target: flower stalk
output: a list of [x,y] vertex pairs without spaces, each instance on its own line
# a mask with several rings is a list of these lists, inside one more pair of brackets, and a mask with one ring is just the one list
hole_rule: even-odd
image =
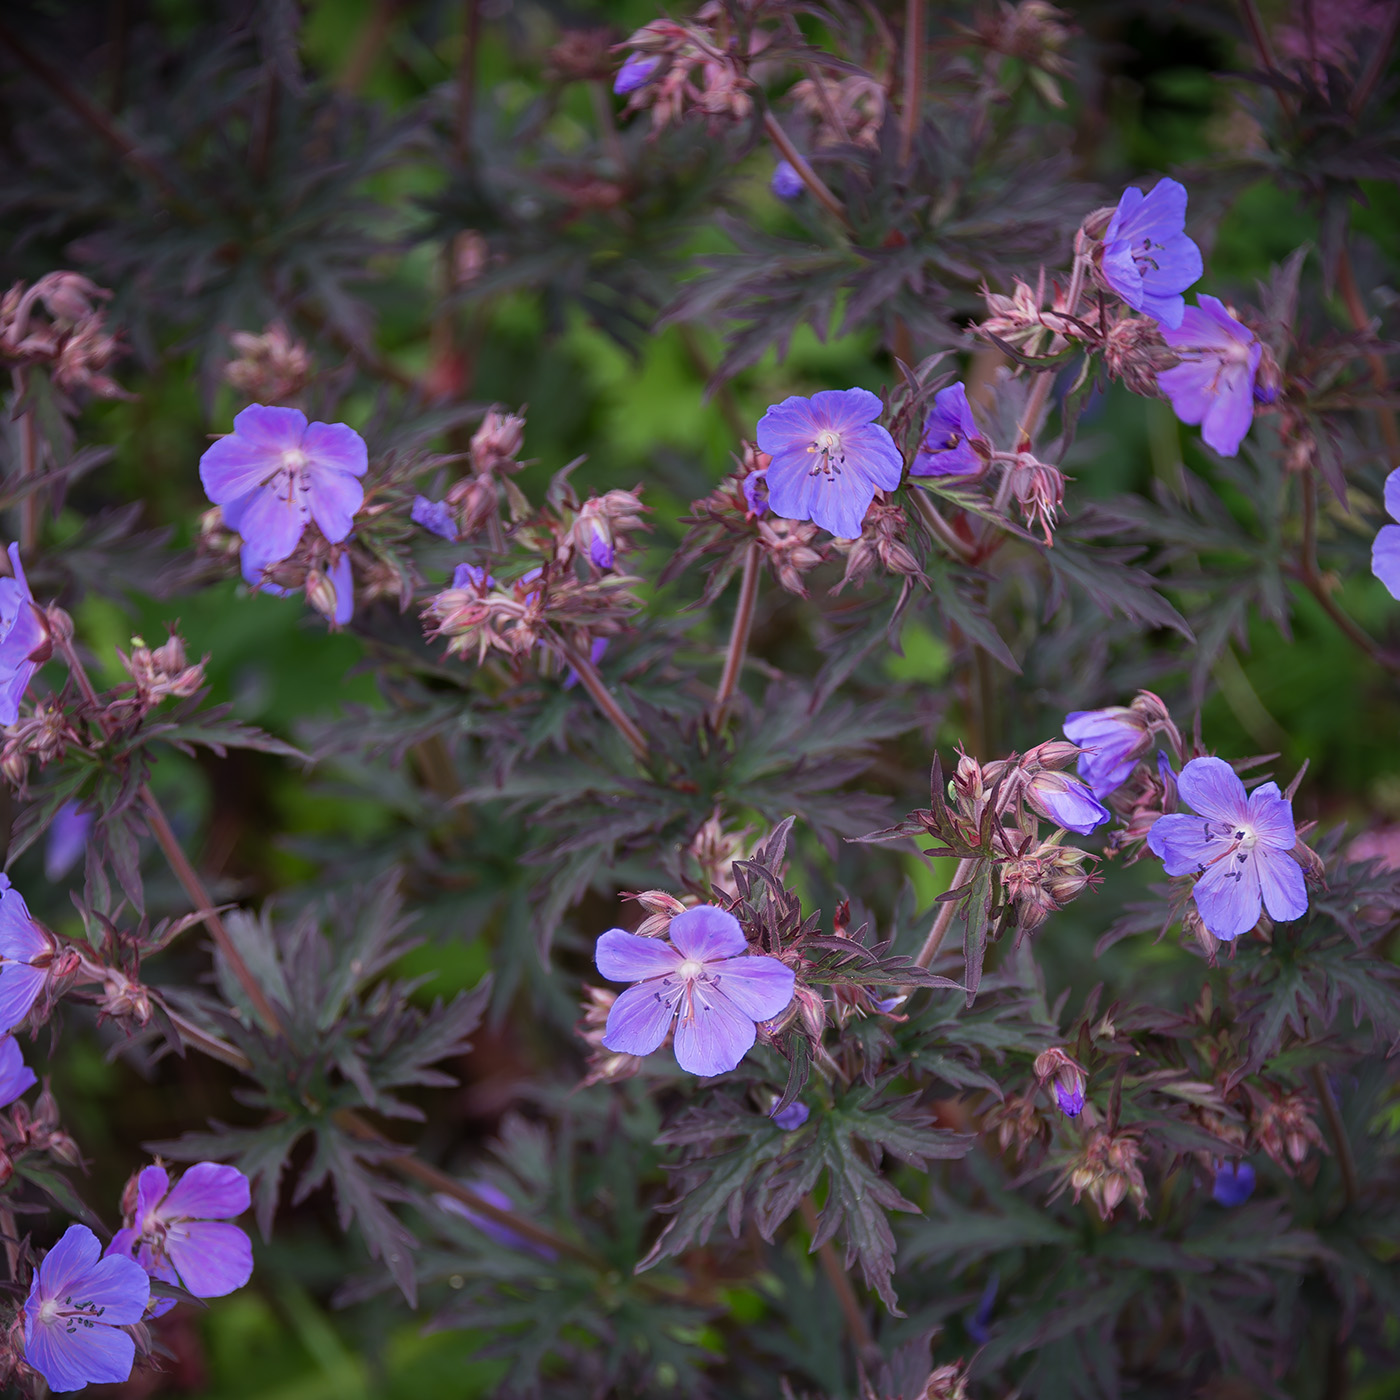
[[760,558],[760,545],[751,542],[745,553],[742,569],[740,589],[724,664],[712,711],[712,722],[716,732],[722,728],[746,658],[758,593]]

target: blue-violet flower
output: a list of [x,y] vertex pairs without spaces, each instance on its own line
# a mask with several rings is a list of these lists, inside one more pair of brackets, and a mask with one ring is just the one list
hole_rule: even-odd
[[821,391],[809,398],[793,396],[769,408],[757,426],[758,446],[772,458],[767,470],[769,506],[778,515],[791,520],[809,520],[839,538],[854,539],[861,535],[864,518],[877,489],[897,489],[903,470],[903,459],[888,431],[874,422],[883,408],[880,398],[866,389],[854,388],[842,391]]
[[806,1123],[810,1115],[810,1110],[807,1105],[800,1101],[795,1101],[779,1112],[769,1114],[770,1118],[778,1128],[785,1132],[791,1132],[801,1127]]
[[1174,328],[1181,324],[1185,307],[1182,293],[1203,276],[1203,260],[1197,244],[1184,232],[1187,190],[1175,180],[1162,178],[1147,196],[1134,186],[1124,192],[1103,237],[1101,270],[1108,285],[1131,307],[1154,317],[1165,327]]
[[613,88],[614,93],[618,95],[627,95],[648,83],[661,61],[660,56],[635,53],[629,54],[616,75]]
[[[434,1202],[445,1211],[466,1220],[483,1234],[501,1246],[534,1254],[545,1260],[556,1259],[556,1251],[546,1244],[528,1239],[509,1227],[472,1209],[469,1205],[445,1193],[438,1193],[433,1196]],[[503,1211],[515,1211],[515,1204],[507,1193],[490,1182],[474,1181],[469,1184],[471,1191],[488,1203]]]
[[1180,796],[1198,815],[1179,813],[1160,816],[1147,833],[1147,843],[1171,875],[1200,874],[1192,893],[1205,928],[1218,939],[1229,941],[1254,928],[1260,918],[1261,904],[1276,922],[1297,919],[1307,911],[1307,900],[1303,870],[1291,853],[1296,841],[1291,805],[1274,782],[1265,783],[1246,796],[1243,783],[1227,762],[1213,756],[1187,762],[1177,780]]
[[23,570],[18,545],[13,543],[7,549],[14,577],[0,579],[0,724],[7,725],[17,722],[19,705],[38,665],[48,658],[51,651],[51,640],[43,615],[35,604]]
[[1062,728],[1067,738],[1085,750],[1077,760],[1077,772],[1089,785],[1095,798],[1102,801],[1126,781],[1151,745],[1150,729],[1143,716],[1131,707],[1114,706],[1096,710],[1069,712]]
[[422,495],[416,495],[411,510],[411,518],[413,522],[449,541],[456,541],[458,537],[455,519],[451,508],[446,501],[434,501]]
[[1182,362],[1172,368],[1157,372],[1157,384],[1170,400],[1175,414],[1183,423],[1201,426],[1203,440],[1222,456],[1234,456],[1252,424],[1255,400],[1255,382],[1263,348],[1254,333],[1234,318],[1217,298],[1200,294],[1197,308],[1188,308],[1177,329],[1162,328],[1163,338]]
[[1084,782],[1063,772],[1044,770],[1033,775],[1025,784],[1024,792],[1029,805],[1042,816],[1063,828],[1081,835],[1089,835],[1098,827],[1111,819],[1111,814]]
[[942,389],[935,395],[933,408],[925,423],[919,447],[910,470],[910,477],[960,476],[977,474],[985,463],[975,444],[985,441],[974,419],[963,382],[956,382]]
[[1234,1208],[1244,1204],[1251,1196],[1256,1186],[1256,1174],[1254,1168],[1245,1162],[1221,1162],[1216,1164],[1212,1192],[1213,1199],[1222,1206]]
[[805,186],[801,176],[792,164],[785,159],[779,161],[775,167],[770,182],[770,188],[773,194],[779,198],[788,201],[795,200],[803,194]]
[[669,942],[614,929],[599,937],[594,958],[600,974],[612,981],[636,983],[618,996],[609,1013],[602,1043],[609,1050],[643,1056],[658,1049],[675,1023],[674,1052],[682,1070],[708,1077],[735,1069],[756,1040],[755,1023],[778,1015],[788,1007],[795,985],[794,971],[773,956],[750,955],[743,931],[732,914],[713,906],[698,906],[676,915],[669,927]]
[[9,1032],[23,1021],[45,987],[54,955],[54,948],[50,939],[33,920],[22,897],[4,874],[0,872],[0,1033]]
[[[1372,568],[1375,575],[1396,599],[1400,601],[1400,524],[1386,524],[1377,532],[1372,551]],[[1400,521],[1400,467],[1388,474],[1384,488],[1384,498],[1387,511],[1393,520]]]

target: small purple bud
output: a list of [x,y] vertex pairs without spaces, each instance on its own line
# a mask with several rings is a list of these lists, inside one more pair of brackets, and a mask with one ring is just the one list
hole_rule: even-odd
[[46,878],[53,883],[60,880],[84,853],[95,814],[83,809],[77,801],[70,801],[63,804],[55,816],[47,837],[44,866]]
[[775,1125],[784,1132],[791,1132],[805,1124],[810,1115],[810,1109],[800,1101],[795,1101],[779,1112],[770,1116]]
[[805,185],[801,176],[793,165],[788,160],[779,160],[770,179],[770,189],[775,196],[786,201],[796,200],[804,193]]
[[414,500],[411,511],[411,518],[415,523],[449,541],[457,541],[458,534],[452,510],[445,501],[434,501],[419,494]]
[[1078,1117],[1083,1110],[1085,1102],[1083,1090],[1077,1085],[1067,1085],[1061,1082],[1055,1082],[1054,1089],[1057,1103],[1063,1113],[1070,1118]]
[[614,93],[621,96],[628,95],[649,82],[660,62],[659,56],[632,53],[627,57],[615,78],[613,89]]
[[609,539],[595,526],[595,530],[589,545],[589,558],[596,567],[603,570],[613,569],[615,562],[615,550]]
[[1256,1172],[1247,1162],[1234,1163],[1224,1162],[1217,1165],[1215,1172],[1212,1195],[1217,1204],[1229,1208],[1239,1207],[1251,1197],[1256,1185]]
[[742,490],[750,511],[757,516],[761,516],[768,511],[767,488],[767,475],[765,470],[753,471],[741,481]]
[[481,567],[468,563],[458,564],[454,571],[451,587],[455,589],[474,588],[480,590],[496,587],[496,581]]

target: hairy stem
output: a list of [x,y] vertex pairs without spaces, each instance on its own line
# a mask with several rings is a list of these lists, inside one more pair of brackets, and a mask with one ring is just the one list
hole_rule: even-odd
[[900,163],[906,166],[911,159],[914,137],[918,127],[921,103],[925,21],[924,0],[907,0],[903,50],[903,98],[900,129]]
[[[849,1278],[830,1240],[821,1245],[817,1250],[822,1266],[835,1293],[852,1340],[862,1363],[867,1363],[878,1354],[866,1316]],[[800,1212],[803,1221],[814,1240],[818,1230],[818,1219],[816,1206],[808,1195],[801,1201]]]
[[[19,453],[19,477],[22,482],[38,473],[38,450],[37,427],[32,410],[26,407],[18,419]],[[38,493],[30,490],[20,502],[20,544],[22,553],[26,556],[31,554],[38,541],[40,517],[40,503]],[[27,375],[24,369],[16,368],[11,372],[17,404],[23,400],[27,387]]]
[[581,684],[607,719],[611,722],[639,760],[645,761],[649,753],[648,741],[637,725],[622,709],[617,700],[608,689],[592,662],[561,638],[555,638],[552,643],[559,655],[576,673]]
[[717,732],[721,729],[740,676],[748,647],[758,592],[760,567],[760,546],[755,542],[748,546],[744,557],[739,595],[733,620],[724,666],[713,704],[712,723]]
[[1359,1199],[1359,1180],[1355,1160],[1336,1099],[1322,1065],[1314,1065],[1311,1071],[1311,1077],[1325,1116],[1341,1174],[1346,1205],[1353,1208]]
[[810,192],[842,225],[847,232],[852,230],[842,204],[816,173],[797,149],[772,113],[764,112],[764,129],[782,157],[792,165]]
[[[928,969],[940,950],[955,914],[959,901],[951,899],[941,905],[924,943],[914,961],[919,968]],[[975,864],[974,860],[967,858],[958,859],[949,889],[956,890],[963,884]]]

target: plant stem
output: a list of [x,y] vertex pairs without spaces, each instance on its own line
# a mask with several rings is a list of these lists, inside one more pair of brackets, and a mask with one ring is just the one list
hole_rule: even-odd
[[1240,7],[1248,30],[1262,64],[1266,70],[1275,70],[1277,65],[1268,36],[1260,15],[1253,0],[1240,0]]
[[[836,1253],[831,1241],[827,1240],[816,1251],[835,1294],[860,1360],[865,1364],[878,1354],[868,1322],[851,1282]],[[817,1210],[810,1196],[805,1196],[799,1207],[802,1219],[814,1240],[818,1230]]]
[[1031,389],[1017,432],[1017,452],[1028,452],[1032,449],[1042,414],[1049,396],[1055,376],[1053,371],[1046,370],[1039,373]]
[[[1354,329],[1362,333],[1370,328],[1370,322],[1357,286],[1348,249],[1344,245],[1338,256],[1336,270],[1338,289]],[[1400,464],[1400,430],[1394,410],[1386,404],[1376,407],[1377,421],[1389,455],[1389,464],[1392,468]],[[1389,381],[1384,359],[1379,353],[1369,352],[1366,357],[1374,383],[1383,394]]]
[[848,233],[852,232],[846,213],[842,204],[816,173],[797,149],[772,113],[766,111],[764,115],[764,128],[783,158],[791,164],[812,194],[841,224]]
[[562,639],[557,637],[551,642],[559,655],[577,674],[582,685],[607,719],[611,722],[639,760],[645,762],[649,754],[648,740],[637,725],[621,708],[617,700],[608,689],[591,661]]
[[[18,419],[19,449],[19,477],[22,482],[38,473],[37,427],[32,410],[26,407]],[[40,515],[38,493],[30,490],[20,502],[20,544],[22,553],[26,556],[31,554],[38,542]],[[27,387],[27,372],[18,366],[11,372],[17,404],[23,400]]]
[[[924,943],[914,961],[919,968],[928,969],[939,951],[954,917],[959,900],[947,900],[941,905]],[[972,859],[964,858],[958,860],[949,888],[954,891],[963,884],[975,863]]]
[[903,53],[903,97],[900,132],[900,165],[907,165],[911,159],[914,137],[918,127],[921,103],[925,21],[923,0],[907,0]]
[[480,29],[480,9],[478,0],[464,0],[462,51],[459,57],[456,79],[456,106],[454,136],[454,152],[457,163],[462,166],[468,162],[471,151],[472,124],[475,98],[478,42]]
[[717,732],[723,727],[730,701],[736,688],[748,648],[759,585],[760,547],[756,542],[748,546],[744,557],[739,595],[733,620],[724,666],[712,708],[712,725]]
[[1357,83],[1349,101],[1349,110],[1353,118],[1359,117],[1375,86],[1386,68],[1400,23],[1400,6],[1391,5],[1388,9],[1388,15],[1384,30],[1376,40],[1366,67]]
[[19,1251],[18,1247],[17,1226],[15,1215],[8,1205],[0,1206],[0,1234],[3,1238],[5,1253],[8,1265],[9,1277],[18,1283],[17,1263]]
[[916,489],[908,494],[930,530],[951,555],[963,563],[969,563],[973,556],[973,546],[959,537],[924,490]]
[[1326,1119],[1340,1170],[1346,1204],[1349,1208],[1355,1206],[1359,1198],[1359,1180],[1355,1161],[1336,1100],[1326,1074],[1321,1065],[1314,1065],[1311,1071],[1312,1080]]

